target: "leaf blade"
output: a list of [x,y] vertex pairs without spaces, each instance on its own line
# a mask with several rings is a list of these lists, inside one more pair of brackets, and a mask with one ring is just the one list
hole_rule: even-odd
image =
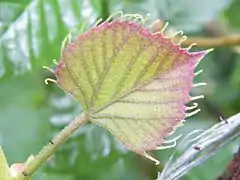
[[[91,121],[107,129],[121,140],[126,147],[142,155],[146,155],[146,151],[157,149],[167,135],[173,132],[175,128],[181,124],[187,115],[185,104],[191,100],[189,93],[193,86],[194,70],[199,61],[208,53],[204,51],[193,53],[189,53],[186,49],[182,49],[177,45],[172,43],[170,39],[163,37],[161,33],[157,34],[152,34],[148,29],[144,29],[141,25],[127,20],[123,21],[117,19],[111,23],[105,22],[82,35],[65,49],[59,65],[56,70],[57,84],[66,91],[70,91],[76,99],[84,104],[84,112],[89,114]],[[102,66],[99,76],[93,59],[100,57],[98,63]],[[78,86],[70,86],[66,79],[71,81],[72,78],[79,79],[75,82]],[[81,89],[85,92],[85,102],[83,103],[83,97],[78,96]],[[88,62],[88,68],[81,65]],[[92,49],[93,46],[97,46],[93,49],[98,49],[98,53]],[[69,73],[62,73],[67,69]],[[98,46],[100,40],[102,46]],[[81,76],[81,73],[85,73],[85,76]],[[83,51],[86,55],[82,56]]]

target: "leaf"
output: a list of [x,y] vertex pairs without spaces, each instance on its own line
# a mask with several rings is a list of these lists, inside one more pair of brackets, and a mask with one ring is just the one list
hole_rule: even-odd
[[240,21],[238,17],[239,13],[238,9],[240,8],[240,2],[237,0],[232,0],[230,6],[228,8],[227,10],[226,8],[225,15],[229,24],[235,28],[238,28],[239,30],[240,25]]
[[1,147],[0,145],[0,179],[3,180],[9,180],[11,179],[9,169],[8,164],[6,160],[5,156]]
[[180,28],[189,31],[195,31],[200,29],[206,23],[216,19],[216,15],[220,12],[224,10],[230,2],[231,1],[221,0],[217,0],[207,1],[209,0],[195,1],[193,4],[191,0],[181,0],[177,1],[173,0],[165,0],[161,1],[156,1],[154,6],[158,7],[158,11],[160,16],[163,20],[170,21],[172,25],[173,25],[177,28]]
[[51,63],[53,58],[60,52],[61,42],[66,35],[69,29],[79,25],[82,16],[81,7],[81,0],[37,0],[33,1],[27,0],[21,1],[8,1],[0,2],[0,55],[0,77],[8,77],[12,75],[18,75],[24,73],[29,70],[38,68],[42,68],[42,65],[46,65]]
[[[163,37],[162,33],[153,34],[147,29],[143,29],[142,24],[134,23],[141,16],[137,15],[124,15],[110,23],[106,21],[102,23],[97,27],[93,27],[84,34],[79,36],[75,42],[71,43],[63,50],[61,59],[55,73],[57,77],[57,83],[61,88],[74,96],[81,104],[83,108],[83,112],[89,116],[89,120],[105,128],[120,139],[125,146],[139,154],[144,155],[153,160],[155,160],[145,152],[151,150],[158,149],[160,144],[164,143],[164,137],[172,133],[177,126],[181,125],[186,117],[199,111],[198,109],[190,113],[185,113],[186,109],[185,104],[191,100],[189,93],[193,86],[194,69],[199,60],[205,56],[208,51],[190,53],[185,49],[180,48],[178,45],[172,43],[171,39]],[[129,16],[132,21],[126,20]],[[202,98],[200,96],[193,99]]]

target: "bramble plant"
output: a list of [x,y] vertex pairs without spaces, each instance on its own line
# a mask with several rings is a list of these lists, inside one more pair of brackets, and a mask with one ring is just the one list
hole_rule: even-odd
[[203,95],[192,97],[189,94],[192,88],[198,86],[205,85],[205,83],[192,84],[194,77],[202,71],[194,73],[195,68],[202,58],[213,49],[197,52],[189,52],[193,44],[186,48],[181,48],[181,44],[187,37],[183,36],[176,41],[175,36],[181,34],[181,31],[174,34],[170,37],[164,36],[164,32],[167,27],[167,23],[159,32],[152,32],[151,29],[156,21],[150,25],[145,27],[145,22],[148,20],[137,14],[128,14],[116,13],[108,18],[104,21],[99,20],[91,27],[84,32],[80,32],[76,39],[72,39],[70,35],[64,40],[59,62],[56,62],[57,67],[54,73],[57,79],[55,80],[47,78],[46,83],[51,81],[55,83],[66,92],[71,94],[82,105],[83,113],[78,116],[55,137],[35,157],[31,157],[26,164],[21,164],[17,175],[13,177],[10,172],[1,148],[0,150],[0,160],[1,164],[0,179],[4,179],[8,180],[12,179],[19,180],[28,179],[76,130],[86,122],[90,121],[108,130],[115,136],[129,149],[159,164],[159,161],[150,155],[147,151],[164,149],[174,147],[179,136],[170,140],[165,139],[168,135],[174,133],[175,129],[183,125],[186,118],[195,114],[200,111],[195,103],[191,106],[185,106],[188,102],[203,98]]

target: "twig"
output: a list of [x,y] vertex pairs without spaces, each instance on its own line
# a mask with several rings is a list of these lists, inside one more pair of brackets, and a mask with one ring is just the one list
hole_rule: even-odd
[[240,113],[233,116],[226,120],[224,120],[205,131],[200,135],[196,143],[195,143],[180,157],[170,166],[165,168],[161,174],[159,173],[158,180],[176,180],[184,175],[190,170],[198,165],[202,163],[207,159],[217,153],[217,151],[227,144],[240,136]]
[[[240,34],[236,34],[234,35],[227,35],[215,37],[189,37],[184,41],[181,43],[182,45],[187,47],[191,45],[196,43],[198,47],[211,48],[215,47],[228,46],[235,46],[240,45]],[[157,32],[160,31],[166,22],[163,22],[163,21],[159,19],[159,21],[155,23],[154,27],[153,28],[153,32]],[[170,27],[167,31],[167,34],[171,35],[171,33],[176,32],[176,30]],[[174,39],[174,41],[178,42],[181,38],[182,37],[176,36]]]
[[22,172],[17,176],[16,180],[25,180],[29,178],[48,158],[58,149],[58,147],[64,143],[79,127],[87,121],[88,121],[88,116],[86,115],[81,115],[77,117],[74,120],[60,132],[56,137],[49,141],[49,144],[42,149],[37,156],[35,156],[33,160],[30,162],[26,164],[26,166]]
[[203,47],[208,48],[224,46],[235,46],[240,45],[240,35],[227,35],[229,36],[217,37],[188,37],[186,41],[182,42],[183,47],[184,46],[188,46],[192,44],[196,43],[198,47]]

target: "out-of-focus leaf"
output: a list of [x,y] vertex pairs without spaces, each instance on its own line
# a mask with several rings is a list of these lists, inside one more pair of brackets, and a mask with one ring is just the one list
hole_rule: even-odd
[[[60,53],[61,42],[68,32],[68,29],[80,24],[82,15],[81,9],[81,0],[36,0],[34,1],[16,1],[10,2],[8,1],[0,2],[0,24],[2,24],[2,29],[0,37],[0,77],[5,75],[20,74],[32,68],[37,68],[52,62],[52,59],[59,55]],[[9,14],[9,18],[3,18]]]
[[158,7],[160,19],[161,17],[163,20],[171,22],[171,24],[175,26],[176,28],[181,29],[188,31],[195,31],[199,29],[205,23],[215,19],[219,12],[225,9],[228,4],[229,4],[230,0],[211,0],[213,1],[205,0],[198,1],[186,0],[177,0],[179,1],[171,0],[162,0],[160,1],[156,0],[156,7]]
[[50,111],[47,107],[43,105],[45,92],[43,88],[43,84],[35,75],[33,78],[33,74],[28,73],[28,74],[6,81],[1,81],[0,96],[1,101],[0,108],[0,145],[4,148],[6,157],[7,157],[9,164],[25,162],[28,157],[32,154],[35,154],[47,141],[50,137],[49,126],[48,122]]
[[239,0],[232,0],[232,2],[228,9],[225,12],[225,14],[227,18],[227,20],[230,24],[232,26],[236,28],[240,28],[240,20],[239,16],[240,2]]
[[240,86],[240,77],[239,79],[240,75],[240,56],[238,56],[238,58],[236,60],[236,64],[233,70],[231,78],[231,85],[238,90],[240,90],[239,88]]
[[129,2],[125,0],[120,2],[111,0],[111,12],[113,12],[120,9],[128,13],[138,13],[145,14],[150,13],[150,19],[155,19],[159,18],[165,21],[169,21],[171,25],[178,29],[189,31],[195,31],[202,27],[204,23],[208,22],[215,19],[220,11],[224,10],[230,2],[230,0],[211,0],[213,1],[205,0],[198,1],[186,0],[157,0],[139,1],[137,2],[133,1]]
[[99,17],[103,18],[104,20],[110,15],[109,12],[110,14],[109,9],[109,2],[111,1],[105,0],[91,0],[91,3],[93,7],[96,11]]

